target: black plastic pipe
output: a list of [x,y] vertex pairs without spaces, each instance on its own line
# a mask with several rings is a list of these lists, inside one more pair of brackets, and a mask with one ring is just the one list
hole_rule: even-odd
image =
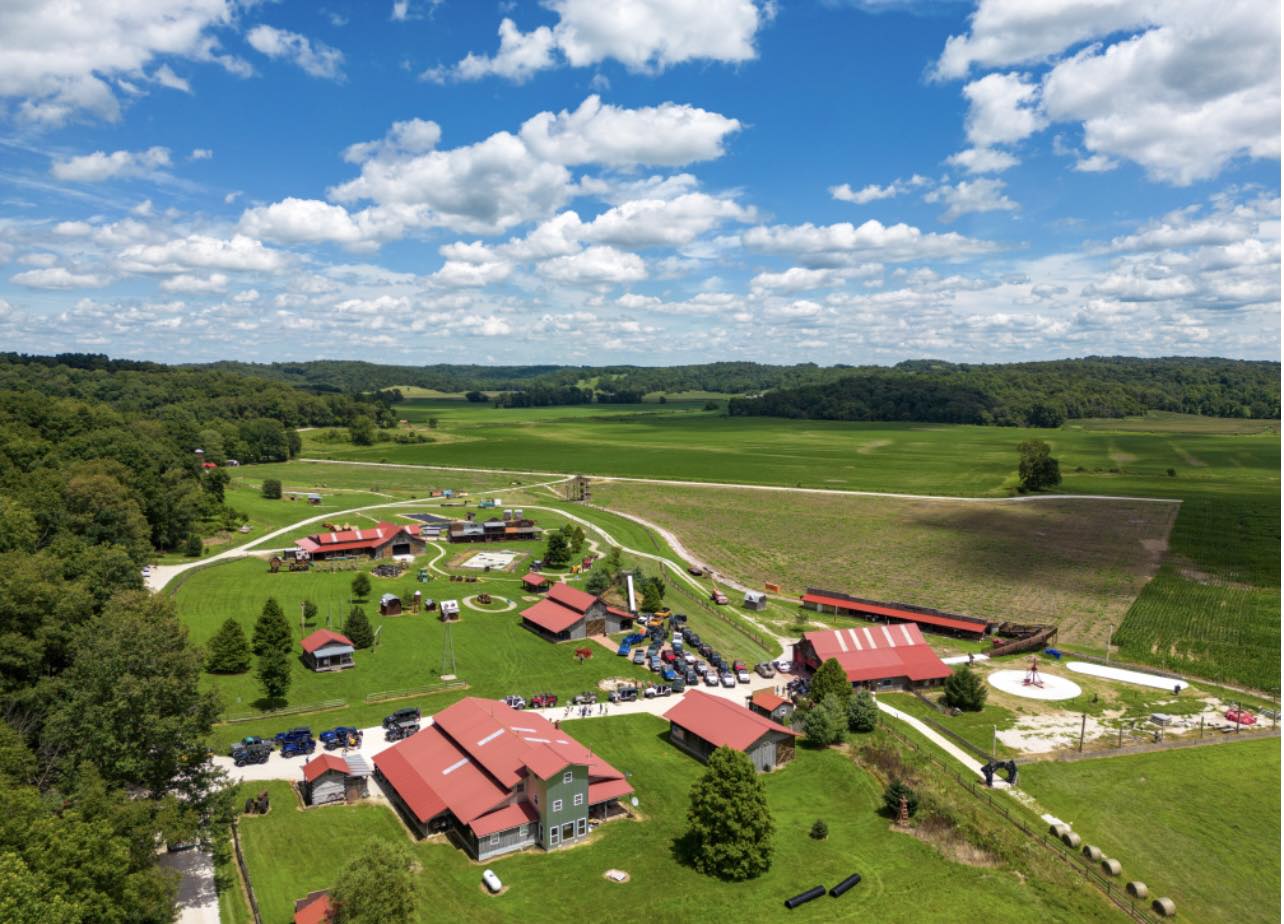
[[818,885],[785,901],[785,907],[791,910],[799,906],[827,894],[824,885]]
[[829,894],[833,897],[839,897],[856,885],[860,883],[862,878],[859,873],[855,873],[843,880],[830,890]]

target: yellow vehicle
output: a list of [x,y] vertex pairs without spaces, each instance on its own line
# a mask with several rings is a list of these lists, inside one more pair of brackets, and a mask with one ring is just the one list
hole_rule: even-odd
[[662,608],[656,611],[653,615],[656,619],[661,621],[669,619],[672,615],[671,609],[667,608]]

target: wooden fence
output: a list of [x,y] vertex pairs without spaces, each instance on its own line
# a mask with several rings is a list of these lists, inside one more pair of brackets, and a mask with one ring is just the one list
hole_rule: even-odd
[[468,685],[467,681],[457,680],[419,688],[369,693],[364,698],[364,702],[368,704],[390,701],[428,695],[460,689],[466,689]]
[[286,707],[275,710],[224,718],[219,724],[223,725],[244,723],[264,719],[270,719],[315,712],[327,711],[348,706],[347,700],[337,699],[317,703]]
[[1122,885],[1100,875],[1077,853],[1070,853],[1063,843],[1047,831],[1036,832],[1010,811],[1009,807],[994,798],[992,791],[974,778],[966,778],[956,769],[922,748],[913,740],[884,723],[880,723],[893,737],[924,757],[956,782],[1019,830],[1030,840],[1050,851],[1056,858],[1095,887],[1120,910],[1140,924],[1150,924],[1154,919],[1136,908],[1135,902],[1126,893]]
[[233,822],[231,829],[235,858],[245,886],[250,908],[255,924],[263,924],[263,920],[254,890],[247,864],[246,864],[239,837],[239,826],[237,822]]

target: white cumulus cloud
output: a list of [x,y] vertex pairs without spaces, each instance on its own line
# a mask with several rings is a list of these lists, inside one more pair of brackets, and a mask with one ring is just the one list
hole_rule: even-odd
[[140,151],[117,150],[111,153],[100,151],[56,161],[52,164],[50,172],[55,178],[66,181],[90,183],[119,178],[153,175],[157,171],[171,164],[169,148],[154,146]]
[[300,34],[266,25],[258,25],[246,33],[246,41],[256,50],[270,58],[285,60],[297,65],[306,73],[315,77],[340,81],[344,79],[343,69],[344,57],[342,52],[319,41],[314,42],[307,37]]

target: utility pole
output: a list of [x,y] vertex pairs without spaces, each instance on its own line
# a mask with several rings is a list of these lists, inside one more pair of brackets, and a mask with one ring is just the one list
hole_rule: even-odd
[[1085,734],[1086,732],[1086,712],[1084,712],[1081,717],[1081,730],[1078,751],[1083,752]]
[[997,743],[997,725],[992,725],[992,746],[991,757],[992,761],[996,761]]
[[1111,640],[1113,633],[1113,624],[1107,624],[1108,631],[1105,646],[1105,659],[1108,664],[1111,645]]

